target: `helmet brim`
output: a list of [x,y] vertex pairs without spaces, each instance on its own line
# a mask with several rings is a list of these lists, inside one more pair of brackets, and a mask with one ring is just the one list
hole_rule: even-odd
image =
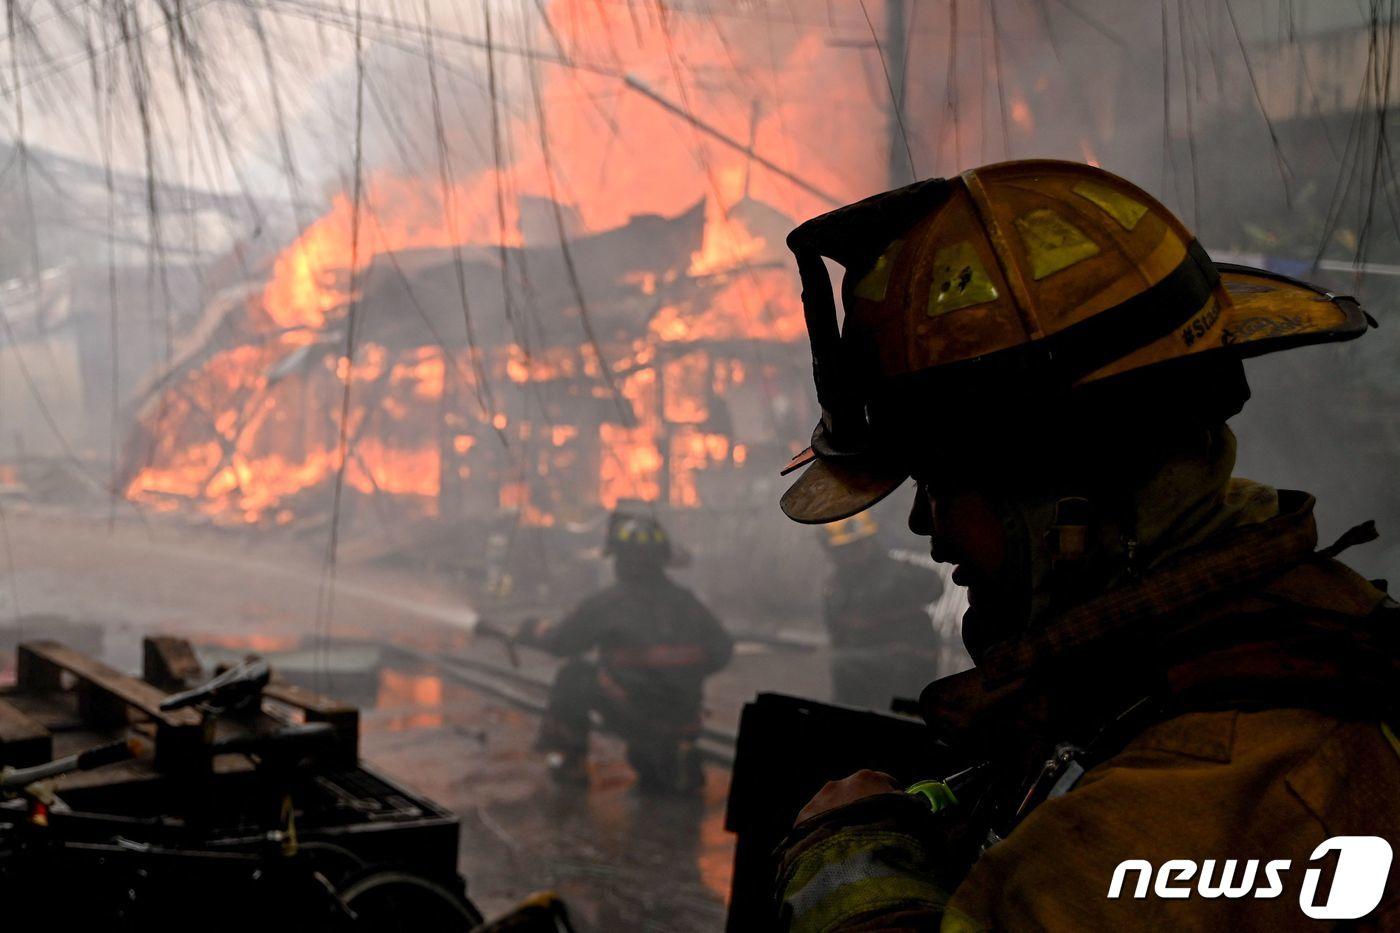
[[1335,295],[1315,286],[1270,271],[1226,263],[1217,263],[1223,285],[1231,300],[1231,306],[1223,316],[1223,350],[1245,358],[1306,345],[1349,340],[1361,336],[1373,323],[1353,297]]
[[[1360,336],[1374,323],[1353,298],[1335,295],[1325,290],[1271,271],[1218,262],[1222,284],[1230,299],[1230,307],[1222,312],[1222,344],[1206,353],[1228,353],[1242,359],[1307,345],[1349,340]],[[897,489],[909,476],[909,471],[875,454],[820,459],[810,447],[791,460],[781,473],[786,474],[807,468],[781,498],[782,511],[792,520],[804,524],[823,524],[851,517],[873,506]]]
[[799,478],[782,496],[781,508],[790,520],[805,524],[823,524],[851,517],[875,505],[899,487],[909,476],[908,471],[878,457],[860,455],[835,459],[819,459],[810,449],[797,456],[789,465],[787,472],[808,464]]

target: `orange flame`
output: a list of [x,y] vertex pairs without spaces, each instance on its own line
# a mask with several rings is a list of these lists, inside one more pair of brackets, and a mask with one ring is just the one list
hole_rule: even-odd
[[[513,146],[505,222],[497,222],[495,171],[481,171],[446,190],[433,179],[370,173],[357,206],[345,191],[280,254],[240,330],[240,343],[169,379],[164,396],[142,420],[148,441],[125,493],[162,509],[184,500],[217,519],[287,523],[308,508],[325,508],[327,496],[306,496],[344,470],[346,487],[364,495],[392,497],[421,515],[435,515],[448,488],[476,490],[529,524],[548,526],[571,500],[608,507],[627,497],[691,507],[701,504],[701,471],[745,468],[749,447],[729,435],[722,399],[747,379],[744,346],[754,341],[799,343],[806,335],[798,292],[780,241],[781,216],[809,216],[830,206],[734,148],[714,143],[652,100],[621,85],[615,75],[542,66],[544,126],[534,125],[532,108],[508,128],[513,138],[534,141],[546,130],[557,159],[548,164],[538,146]],[[628,271],[614,285],[632,289],[640,337],[603,334],[602,357],[590,346],[482,346],[477,356],[451,359],[440,348],[361,345],[352,364],[338,356],[328,330],[346,312],[357,275],[384,253],[472,244],[524,246],[516,195],[542,197],[567,189],[585,232],[616,229],[641,214],[678,214],[705,197],[705,221],[699,247],[668,272]],[[864,102],[859,57],[829,46],[820,30],[795,31],[780,47],[730,40],[684,16],[638,16],[629,7],[586,0],[552,0],[550,17],[569,26],[568,41],[579,60],[610,61],[726,134],[796,168],[814,186],[837,192],[873,190],[882,182],[883,165],[869,158],[869,141],[884,135],[884,113]],[[689,69],[744,67],[763,89],[764,107],[715,83],[675,88],[671,57],[678,48]],[[574,419],[563,409],[526,415],[518,386],[557,382],[592,413]],[[603,367],[614,372],[628,417],[602,418],[593,399],[612,401]],[[468,401],[479,369],[495,382],[497,403],[489,413]],[[531,449],[528,470],[507,469],[496,432]],[[812,73],[851,78],[830,82],[831,94],[805,94]],[[833,97],[849,94],[840,133],[832,133]],[[773,225],[741,207],[772,204]],[[340,425],[340,401],[351,383],[351,417]],[[615,145],[613,127],[646,145]],[[615,100],[607,115],[579,100]],[[549,491],[560,482],[572,484],[573,496]],[[584,177],[576,166],[607,166]]]
[[355,297],[348,291],[350,273],[364,270],[380,253],[418,248],[445,247],[468,242],[503,242],[517,246],[521,240],[511,217],[506,230],[500,230],[483,218],[494,218],[494,178],[484,177],[444,192],[439,184],[378,172],[369,177],[357,216],[352,196],[342,193],[334,195],[329,212],[310,225],[275,261],[272,277],[262,295],[264,311],[277,327],[304,333],[284,335],[289,342],[301,342],[325,324],[329,314]]
[[692,254],[688,271],[691,276],[702,276],[716,271],[731,269],[757,257],[763,252],[767,244],[764,238],[752,234],[742,220],[732,214],[721,211],[715,201],[711,199],[706,203],[706,218],[701,249]]

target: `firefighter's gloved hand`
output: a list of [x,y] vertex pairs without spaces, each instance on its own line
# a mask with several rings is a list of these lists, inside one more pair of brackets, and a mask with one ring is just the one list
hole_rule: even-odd
[[798,823],[780,847],[780,865],[776,893],[780,906],[779,928],[787,933],[851,933],[875,929],[905,931],[938,930],[947,912],[948,893],[956,884],[945,880],[941,855],[944,848],[939,820],[923,798],[903,792],[888,774],[865,769],[844,779],[828,783],[801,812]]
[[903,788],[887,773],[867,769],[863,769],[841,780],[827,782],[823,787],[799,812],[794,825],[859,800],[876,795],[900,792]]

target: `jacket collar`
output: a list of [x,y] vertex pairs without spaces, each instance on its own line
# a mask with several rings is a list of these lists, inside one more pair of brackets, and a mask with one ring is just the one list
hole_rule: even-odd
[[1156,641],[1167,638],[1185,622],[1227,611],[1233,603],[1314,557],[1317,541],[1313,496],[1305,493],[1280,489],[1278,517],[1262,522],[1239,526],[1183,554],[1142,579],[1121,585],[1056,617],[1034,634],[991,650],[976,668],[935,681],[926,688],[920,700],[925,719],[939,734],[952,735],[992,731],[1047,718],[1046,684],[1084,670],[1095,649],[1128,636]]
[[1313,496],[1298,491],[1279,490],[1280,515],[1264,522],[1239,526],[1198,547],[1182,553],[1168,565],[1139,580],[1121,585],[1048,621],[1038,632],[990,649],[978,668],[990,684],[1002,683],[1031,672],[1047,659],[1063,659],[1108,638],[1147,624],[1158,624],[1195,608],[1205,602],[1267,580],[1312,555],[1317,543]]

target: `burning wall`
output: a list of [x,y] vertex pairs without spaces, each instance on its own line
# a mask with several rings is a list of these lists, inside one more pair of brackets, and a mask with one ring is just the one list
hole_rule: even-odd
[[[790,274],[766,252],[768,239],[749,227],[781,229],[788,221],[756,203],[745,203],[722,218],[698,204],[673,218],[642,216],[615,230],[580,238],[569,244],[601,362],[558,247],[466,250],[459,265],[452,250],[428,248],[375,257],[359,277],[354,364],[343,357],[351,300],[346,273],[314,280],[323,293],[341,300],[300,300],[298,316],[289,313],[284,275],[301,261],[283,254],[268,288],[247,302],[226,308],[207,345],[194,349],[146,401],[129,454],[126,494],[159,507],[191,506],[219,519],[279,523],[328,508],[327,485],[338,470],[341,399],[350,380],[345,484],[382,507],[428,516],[485,509],[516,511],[526,524],[549,525],[629,497],[688,509],[702,504],[699,473],[745,469],[752,443],[778,441],[772,405],[772,394],[802,381],[801,316]],[[463,290],[472,316],[474,349],[464,346]],[[779,420],[801,423],[793,397]],[[314,225],[303,239],[319,244],[322,233]]]

